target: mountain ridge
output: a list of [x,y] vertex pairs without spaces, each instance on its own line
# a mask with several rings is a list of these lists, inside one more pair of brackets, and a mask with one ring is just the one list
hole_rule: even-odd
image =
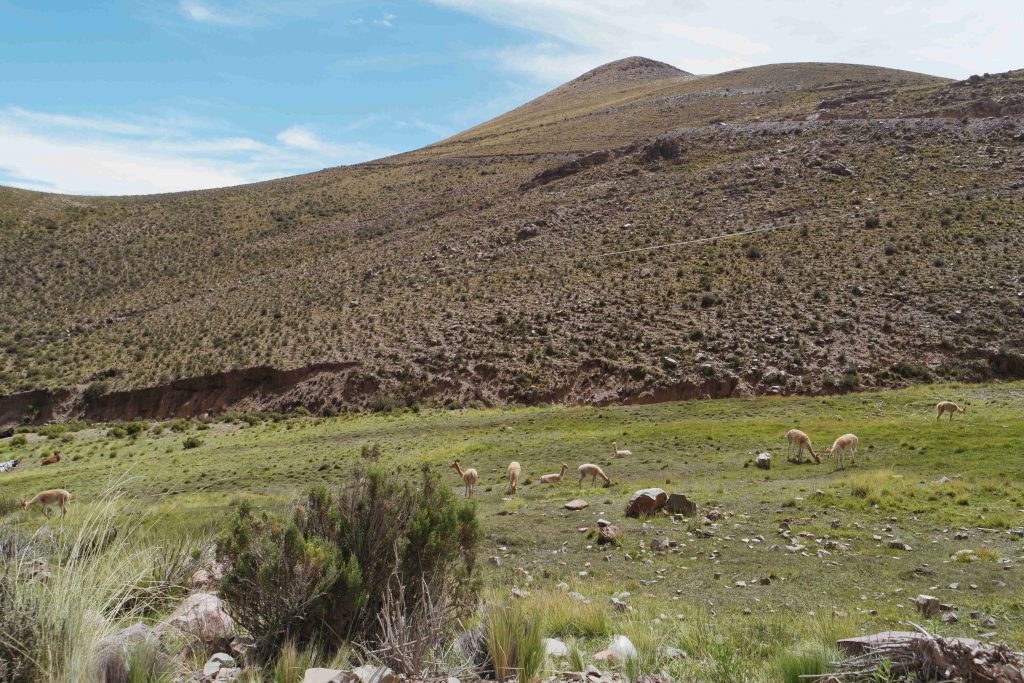
[[[307,407],[318,410],[392,407],[405,404],[610,403],[769,393],[828,393],[934,379],[1021,377],[1021,272],[1010,253],[1021,241],[1022,203],[1014,169],[1023,165],[1024,74],[1016,72],[958,81],[871,67],[809,63],[758,67],[718,75],[610,83],[581,94],[554,90],[500,117],[426,148],[372,162],[234,188],[134,197],[73,197],[0,189],[0,395],[7,395],[5,420],[28,415],[50,396],[60,398],[59,416],[115,417],[95,406],[118,404],[106,395],[148,391],[147,418],[170,405],[156,388],[263,367],[282,372],[327,366],[289,385],[253,382],[250,394],[232,384],[232,401],[196,400],[217,409]],[[651,252],[649,246],[704,239],[756,226],[771,228],[762,234]]]

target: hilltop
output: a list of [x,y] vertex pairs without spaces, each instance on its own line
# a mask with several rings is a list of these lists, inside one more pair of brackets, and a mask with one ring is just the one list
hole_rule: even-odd
[[[961,381],[1024,377],[1020,246],[1024,211],[1024,71],[950,80],[877,67],[817,63],[773,65],[699,77],[651,60],[632,58],[598,68],[502,116],[420,150],[367,163],[247,186],[142,197],[72,197],[0,188],[0,396],[0,423],[21,419],[158,417],[235,408],[383,409],[407,404],[608,403],[775,393],[827,393],[937,379]],[[758,233],[714,242],[694,240],[753,230]]]

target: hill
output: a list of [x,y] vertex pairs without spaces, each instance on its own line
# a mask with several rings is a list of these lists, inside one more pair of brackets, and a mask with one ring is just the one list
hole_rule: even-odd
[[338,410],[423,403],[609,403],[773,393],[827,393],[932,379],[975,380],[1024,376],[1020,245],[1024,210],[1024,71],[954,81],[875,67],[829,64],[770,65],[699,78],[649,60],[631,58],[595,70],[503,116],[421,150],[368,163],[235,188],[138,197],[71,197],[0,188],[0,395],[0,422],[84,415],[93,419],[166,416],[236,408]]

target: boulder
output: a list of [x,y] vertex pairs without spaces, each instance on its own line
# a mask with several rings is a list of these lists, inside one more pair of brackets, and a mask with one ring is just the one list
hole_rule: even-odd
[[610,524],[605,526],[600,527],[598,533],[598,543],[603,544],[614,543],[622,533],[619,527],[613,524]]
[[564,505],[565,509],[573,511],[579,511],[589,506],[588,502],[582,499],[576,499],[568,502]]
[[652,515],[667,504],[668,497],[665,491],[659,488],[649,488],[640,490],[634,493],[627,506],[626,511],[626,515],[632,517]]
[[756,465],[758,468],[767,470],[771,468],[772,460],[771,454],[767,452],[764,452],[757,455],[756,460]]
[[211,593],[200,592],[189,595],[168,619],[156,626],[154,630],[161,636],[171,631],[176,630],[194,639],[208,650],[223,644],[227,645],[235,634],[235,623],[227,612],[224,602],[217,596]]
[[160,640],[151,628],[140,622],[126,628],[117,634],[105,638],[99,642],[96,649],[94,659],[96,663],[97,679],[106,683],[127,683],[129,679],[128,659],[131,653],[137,647],[150,647],[157,652],[160,647]]

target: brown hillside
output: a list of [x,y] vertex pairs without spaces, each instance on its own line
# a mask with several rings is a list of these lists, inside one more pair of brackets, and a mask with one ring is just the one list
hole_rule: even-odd
[[[0,395],[0,418],[174,414],[241,407],[382,408],[404,403],[609,402],[765,393],[830,392],[933,378],[964,379],[1023,376],[1021,237],[1024,214],[1024,72],[1014,72],[959,82],[874,67],[827,64],[774,65],[697,78],[656,62],[633,58],[597,69],[501,117],[422,150],[360,165],[243,187],[131,198],[67,197],[0,188]],[[755,229],[754,235],[649,249]],[[202,396],[183,402],[183,386]]]

